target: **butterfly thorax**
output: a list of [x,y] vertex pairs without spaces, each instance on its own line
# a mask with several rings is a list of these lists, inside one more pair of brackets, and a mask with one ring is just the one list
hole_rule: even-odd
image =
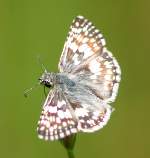
[[41,84],[49,88],[54,86],[55,85],[61,85],[59,86],[63,89],[64,86],[66,85],[70,86],[74,86],[75,84],[75,82],[68,78],[67,75],[66,75],[62,73],[57,73],[49,72],[45,71],[42,75],[39,80],[40,80],[40,84]]

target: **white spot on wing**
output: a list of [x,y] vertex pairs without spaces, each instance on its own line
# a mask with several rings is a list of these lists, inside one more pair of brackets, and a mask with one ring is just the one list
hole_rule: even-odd
[[58,110],[58,115],[60,118],[61,119],[65,118],[64,114],[62,110]]
[[42,139],[45,137],[42,135],[38,135],[39,138]]
[[62,138],[64,137],[64,133],[60,133],[59,135],[61,139]]
[[105,39],[103,37],[101,40],[102,45],[105,46],[106,44]]
[[76,27],[79,27],[79,22],[77,22],[75,23]]
[[50,106],[48,110],[50,113],[56,113],[57,111],[57,106]]
[[84,115],[88,116],[88,111],[86,109],[82,108],[76,108],[75,113],[77,116],[86,116]]
[[64,106],[66,103],[64,100],[60,101],[58,99],[58,106],[57,104],[58,108],[61,108],[63,104]]
[[100,63],[95,60],[92,60],[89,65],[89,68],[92,73],[94,73],[99,72],[100,68]]

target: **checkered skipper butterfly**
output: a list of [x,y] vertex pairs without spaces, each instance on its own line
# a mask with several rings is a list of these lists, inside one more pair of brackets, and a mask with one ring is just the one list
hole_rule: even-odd
[[38,131],[39,138],[47,140],[55,140],[63,138],[72,134],[80,131],[85,132],[92,132],[96,131],[100,129],[105,125],[106,125],[111,115],[112,109],[109,103],[114,101],[116,97],[120,80],[121,71],[119,66],[116,60],[108,50],[105,46],[105,41],[100,31],[89,21],[82,16],[77,16],[73,21],[66,41],[64,47],[59,63],[59,73],[54,73],[45,71],[40,79],[40,83],[47,87],[52,87],[50,90],[46,100],[44,104],[38,125],[37,131]]

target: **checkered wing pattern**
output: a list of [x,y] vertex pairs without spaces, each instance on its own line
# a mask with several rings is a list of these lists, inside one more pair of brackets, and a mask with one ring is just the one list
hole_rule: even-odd
[[77,115],[79,119],[78,128],[79,131],[86,132],[91,133],[89,132],[94,132],[102,128],[106,125],[110,117],[112,110],[113,109],[109,106],[108,105],[104,107],[101,109],[93,111],[88,109],[89,108],[85,108],[83,105],[79,108],[76,108],[75,111],[76,117]]
[[102,53],[98,56],[90,60],[77,68],[74,69],[72,73],[72,78],[80,79],[80,81],[79,82],[85,85],[99,98],[107,102],[112,102],[115,100],[118,90],[120,79],[120,77],[121,73],[120,68],[116,60],[109,51],[105,48],[104,48]]
[[76,77],[75,78],[80,76],[80,80],[85,84],[91,89],[93,90],[93,93],[102,99],[109,102],[113,102],[115,100],[117,93],[119,85],[121,72],[117,61],[113,56],[111,52],[107,50],[103,36],[98,29],[96,29],[94,25],[89,21],[83,17],[81,16],[77,16],[73,22],[71,26],[69,34],[66,42],[64,48],[63,52],[61,56],[59,64],[59,68],[61,72],[68,72],[72,78]]
[[92,132],[96,131],[100,129],[105,125],[106,125],[110,117],[112,110],[112,108],[105,102],[99,98],[94,94],[93,95],[93,91],[86,86],[82,85],[79,82],[78,85],[76,87],[72,88],[71,87],[66,95],[66,96],[70,104],[74,110],[75,116],[77,117],[78,121],[78,130],[84,132]]
[[39,138],[47,140],[54,140],[61,139],[69,135],[77,132],[77,120],[74,115],[73,111],[71,107],[61,91],[62,90],[58,90],[54,89],[55,90],[50,91],[44,104],[40,118],[39,122],[38,123],[38,127],[37,129]]
[[81,16],[77,16],[73,21],[72,25],[71,25],[69,33],[66,41],[64,47],[60,60],[59,65],[60,72],[72,72],[73,68],[74,69],[85,62],[90,58],[96,56],[101,53],[103,48],[105,45],[105,41],[103,37],[103,36],[98,29],[96,29],[94,25],[89,21],[83,17]]
[[[79,131],[88,132],[93,132],[103,127],[108,121],[110,117],[112,110],[112,108],[107,104],[114,101],[116,97],[120,80],[121,71],[117,61],[105,46],[105,41],[102,34],[100,32],[90,21],[81,16],[77,16],[73,21],[66,41],[64,47],[59,63],[60,77],[62,74],[62,85],[57,84],[57,86],[54,85],[54,89],[50,91],[44,104],[42,112],[38,126],[38,133],[40,138],[47,140],[56,140],[77,132]],[[70,80],[75,84],[70,84]]]

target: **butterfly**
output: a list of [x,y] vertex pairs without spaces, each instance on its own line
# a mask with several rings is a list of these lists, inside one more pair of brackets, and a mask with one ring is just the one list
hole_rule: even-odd
[[73,21],[70,28],[60,59],[58,67],[60,68],[58,73],[49,72],[45,71],[40,78],[40,84],[44,85],[50,89],[42,109],[41,115],[38,124],[37,130],[39,138],[47,140],[56,140],[65,138],[65,137],[78,132],[94,132],[102,128],[108,121],[113,110],[109,103],[114,102],[117,94],[120,80],[121,72],[119,65],[117,61],[113,56],[111,52],[107,50],[105,40],[101,32],[87,19],[82,16],[77,16]]

